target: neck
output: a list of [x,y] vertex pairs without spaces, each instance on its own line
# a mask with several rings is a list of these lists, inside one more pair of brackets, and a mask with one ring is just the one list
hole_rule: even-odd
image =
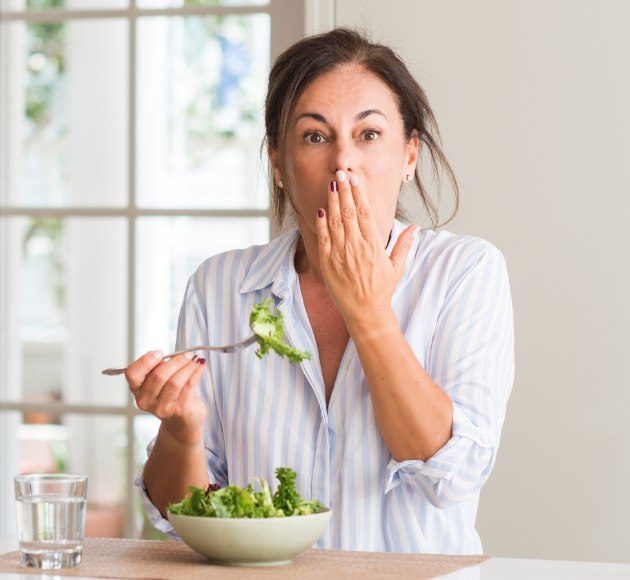
[[324,286],[324,282],[319,261],[319,253],[317,235],[309,229],[300,227],[300,234],[295,254],[294,262],[296,271],[300,277],[307,277],[317,284]]

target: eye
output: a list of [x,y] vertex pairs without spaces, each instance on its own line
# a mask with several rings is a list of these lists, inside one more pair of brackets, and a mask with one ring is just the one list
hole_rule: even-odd
[[373,141],[377,140],[380,136],[382,132],[375,129],[367,129],[361,133],[366,141]]
[[[325,139],[325,138],[321,133],[317,132],[309,132],[304,135],[304,139],[307,143],[312,144],[317,144],[322,143]],[[316,139],[311,139],[314,138]]]

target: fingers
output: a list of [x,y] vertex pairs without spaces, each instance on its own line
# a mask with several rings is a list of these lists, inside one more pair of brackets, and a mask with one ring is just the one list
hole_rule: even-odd
[[331,242],[331,249],[342,251],[345,243],[344,225],[339,202],[338,183],[332,180],[329,185],[328,198],[328,214],[327,218],[329,234]]
[[323,208],[319,208],[316,222],[320,251],[322,257],[329,257],[332,251],[336,251],[340,255],[344,255],[348,246],[358,247],[361,242],[381,243],[380,236],[372,211],[368,196],[364,192],[357,175],[338,170],[336,174],[336,181],[330,181],[328,200],[328,216]]
[[358,184],[358,180],[357,176],[353,174],[350,176],[342,170],[338,170],[336,174],[338,189],[338,197],[339,211],[342,219],[344,239],[345,243],[355,244],[360,242],[362,237],[357,220],[357,210],[349,177],[352,177],[354,182]]
[[378,229],[372,214],[372,209],[368,197],[365,193],[357,175],[351,174],[349,179],[353,201],[356,211],[356,216],[357,229],[360,235],[367,241],[372,242],[380,241]]
[[[174,390],[179,394],[187,376],[193,373],[197,366],[197,362],[191,358],[193,353],[185,353],[185,354],[172,357],[167,361],[163,361],[156,366],[146,377],[140,388],[135,391],[134,394],[138,408],[155,414],[157,400],[164,388],[170,391]],[[178,374],[187,367],[187,371]]]
[[176,405],[185,401],[188,395],[193,392],[194,388],[197,384],[203,372],[206,362],[204,358],[195,357],[190,364],[185,365],[182,369],[173,375],[162,389],[155,402],[155,406],[153,413],[160,418],[166,418],[171,416]]
[[316,224],[320,255],[320,265],[323,269],[330,255],[331,249],[331,239],[329,234],[329,230],[327,222],[326,213],[324,209],[320,208],[317,213]]
[[162,361],[163,353],[160,351],[151,351],[136,360],[127,367],[125,372],[125,376],[131,391],[133,393],[137,392],[149,373]]

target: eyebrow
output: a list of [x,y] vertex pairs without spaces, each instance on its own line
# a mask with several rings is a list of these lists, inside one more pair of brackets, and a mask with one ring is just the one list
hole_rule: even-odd
[[[326,124],[330,124],[323,115],[313,112],[304,112],[297,116],[294,124],[297,124],[298,121],[303,118],[309,117]],[[372,114],[377,114],[383,116],[387,120],[386,116],[383,112],[378,109],[369,109],[363,111],[359,113],[355,116],[355,121],[359,121],[363,119]]]

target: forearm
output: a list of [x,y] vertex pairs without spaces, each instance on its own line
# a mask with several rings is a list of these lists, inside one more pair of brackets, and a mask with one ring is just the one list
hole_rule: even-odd
[[375,321],[358,320],[347,325],[357,349],[369,388],[377,425],[393,458],[398,461],[413,459],[427,460],[449,441],[452,434],[452,400],[431,378],[422,367],[403,335],[393,312],[388,313]]
[[172,438],[165,429],[161,426],[153,449],[145,465],[144,472],[144,478],[147,492],[152,502],[160,511],[163,517],[166,517],[166,509],[169,503],[178,502],[188,493],[188,485],[204,488],[209,484],[204,448],[202,440],[193,445],[183,445]]

